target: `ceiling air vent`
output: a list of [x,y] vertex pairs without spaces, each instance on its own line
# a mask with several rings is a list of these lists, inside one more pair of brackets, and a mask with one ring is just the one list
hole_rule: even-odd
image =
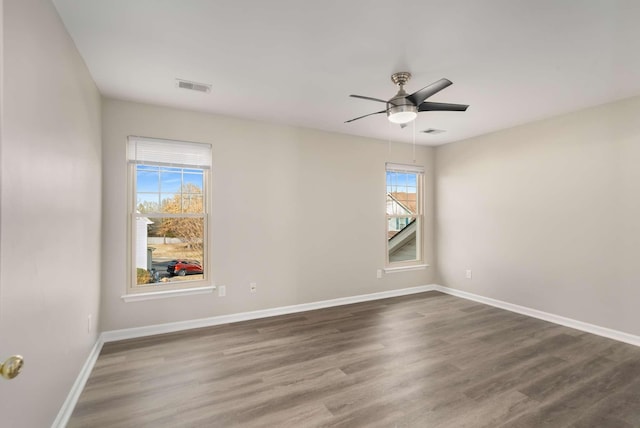
[[440,134],[446,132],[445,130],[437,129],[433,128],[429,128],[427,129],[422,131],[422,133],[433,135]]
[[192,90],[200,92],[209,93],[211,90],[211,85],[209,84],[199,83],[180,79],[176,79],[176,86],[179,88]]

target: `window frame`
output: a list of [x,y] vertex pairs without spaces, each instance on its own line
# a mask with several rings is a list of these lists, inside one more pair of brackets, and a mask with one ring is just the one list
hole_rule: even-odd
[[[387,162],[385,165],[385,263],[385,270],[395,270],[410,269],[424,266],[424,174],[425,176],[424,167],[416,165],[400,164]],[[400,214],[391,214],[387,213],[387,200],[389,196],[387,176],[389,172],[409,173],[416,175],[416,211],[414,215]],[[389,255],[389,224],[390,220],[405,217],[415,217],[416,225],[416,258],[411,260],[406,260],[391,262]]]
[[[139,162],[131,159],[130,150],[135,141],[141,141],[162,144],[184,145],[186,147],[196,145],[208,146],[211,153],[211,144],[174,140],[143,137],[129,136],[126,143],[127,155],[127,257],[126,265],[127,277],[126,294],[131,295],[205,288],[212,286],[211,265],[211,233],[210,229],[211,215],[211,194],[212,182],[211,171],[212,159],[209,159],[209,167],[186,164],[146,161]],[[157,218],[203,218],[203,278],[199,279],[137,285],[136,250],[136,233],[137,221],[138,217]],[[142,214],[137,212],[137,165],[148,165],[173,168],[195,169],[203,171],[203,186],[202,190],[203,206],[203,213],[183,213],[179,214],[165,213]]]

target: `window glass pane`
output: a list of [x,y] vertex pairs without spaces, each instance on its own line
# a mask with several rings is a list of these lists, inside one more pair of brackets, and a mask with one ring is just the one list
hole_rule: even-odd
[[142,165],[138,165],[136,172],[136,183],[138,192],[159,192],[159,180],[158,167],[151,167]]
[[201,280],[204,276],[204,218],[154,218],[138,217],[136,220],[135,255],[137,275],[137,285],[161,284],[171,282],[190,280]]
[[387,215],[405,215],[410,214],[403,204],[391,194],[387,194]]
[[178,214],[182,213],[182,198],[180,193],[160,193],[161,203],[161,212],[165,213]]
[[408,214],[417,214],[417,173],[409,173],[387,172],[387,214],[395,215]]
[[159,203],[159,193],[137,193],[136,204],[136,208],[137,212],[144,213],[148,213],[157,212],[160,206]]
[[184,213],[203,213],[204,211],[203,197],[202,194],[186,193],[182,195],[182,208]]
[[204,188],[204,176],[202,170],[194,170],[184,169],[183,184],[186,188],[187,186],[192,185],[196,187],[202,191]]
[[143,213],[161,212],[177,214],[182,213],[204,213],[203,191],[204,187],[204,171],[201,169],[153,166],[147,165],[136,165],[137,184],[136,211]]
[[163,193],[169,193],[180,192],[182,187],[182,173],[178,171],[179,172],[170,172],[165,169],[160,171],[160,191]]
[[388,255],[390,263],[401,261],[405,261],[416,260],[418,256],[417,247],[417,228],[418,222],[416,217],[406,216],[408,217],[396,217],[388,219]]

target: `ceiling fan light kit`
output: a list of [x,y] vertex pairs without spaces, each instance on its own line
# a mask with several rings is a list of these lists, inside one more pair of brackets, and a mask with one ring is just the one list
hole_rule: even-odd
[[387,112],[387,117],[388,115],[390,123],[396,123],[400,125],[413,121],[418,115],[417,110],[414,105],[412,110],[411,107],[407,107],[407,110],[403,110],[399,111],[400,107],[394,107],[390,108]]
[[386,103],[386,110],[375,112],[346,121],[348,123],[369,116],[386,112],[388,120],[395,124],[400,124],[402,127],[416,119],[418,112],[425,111],[466,111],[469,105],[442,103],[436,103],[426,102],[425,100],[440,91],[452,84],[452,82],[444,78],[409,95],[404,91],[404,86],[411,77],[411,73],[407,72],[396,72],[391,77],[392,82],[400,88],[394,97],[387,101],[381,99],[357,95],[350,95],[351,97]]
[[417,108],[414,106],[390,106],[387,111],[388,120],[393,123],[398,124],[405,124],[410,122],[414,120],[417,116]]

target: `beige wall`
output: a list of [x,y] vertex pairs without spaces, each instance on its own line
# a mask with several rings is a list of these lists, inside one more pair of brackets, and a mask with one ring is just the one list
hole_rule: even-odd
[[[390,274],[378,281],[375,271],[384,265],[385,213],[385,161],[412,162],[412,146],[404,144],[393,144],[390,155],[388,143],[343,135],[108,99],[103,101],[103,177],[104,181],[102,327],[105,331],[290,305],[427,284],[434,280],[433,269]],[[227,296],[203,295],[140,302],[124,303],[121,298],[126,287],[126,185],[125,143],[128,135],[143,136],[213,143],[212,271],[215,282],[227,286]],[[417,147],[417,162],[427,167],[427,201],[432,200],[433,148]],[[426,257],[428,263],[433,264],[432,204],[427,204]],[[249,282],[258,282],[257,294],[249,293]]]
[[[50,1],[46,0],[5,0],[3,17],[4,61],[2,102],[3,108],[1,158],[0,359],[15,353],[22,354],[26,361],[22,375],[11,381],[0,381],[0,425],[4,427],[39,428],[51,425],[97,338],[97,321],[99,314],[101,187],[100,95]],[[94,321],[89,332],[87,319],[90,314]]]
[[[436,151],[436,204],[439,280],[443,285],[633,334],[640,334],[640,281],[637,270],[640,253],[640,104],[640,96],[618,102],[439,147]],[[472,269],[473,279],[465,279],[465,269]]]

